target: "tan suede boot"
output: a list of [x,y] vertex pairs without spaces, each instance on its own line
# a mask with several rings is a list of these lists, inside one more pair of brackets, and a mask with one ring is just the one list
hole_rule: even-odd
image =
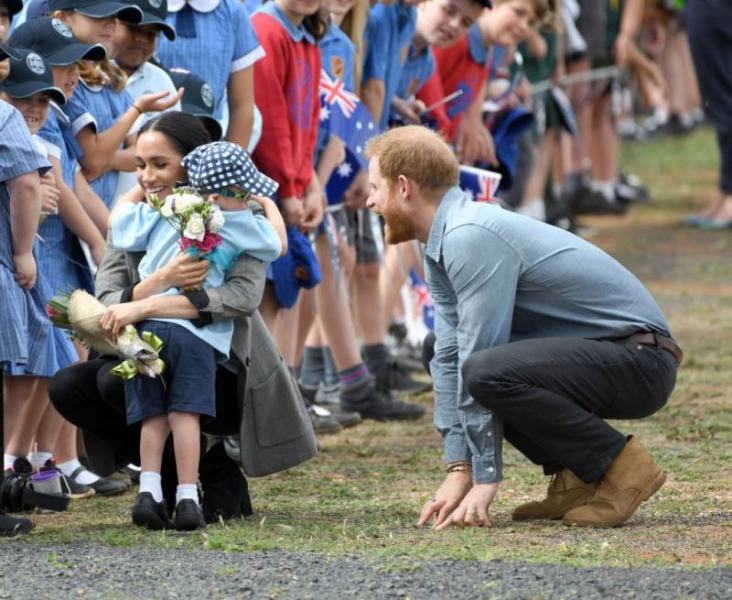
[[547,497],[540,501],[534,501],[523,504],[515,508],[512,514],[512,520],[517,521],[545,519],[561,519],[569,510],[583,505],[592,499],[597,483],[588,484],[579,479],[573,472],[565,468],[554,474],[547,490]]
[[635,437],[631,437],[625,447],[612,463],[599,482],[594,496],[586,505],[574,509],[566,513],[563,520],[564,525],[571,525],[597,527],[615,527],[627,521],[634,513],[642,502],[648,499],[662,486],[666,479],[665,475]]

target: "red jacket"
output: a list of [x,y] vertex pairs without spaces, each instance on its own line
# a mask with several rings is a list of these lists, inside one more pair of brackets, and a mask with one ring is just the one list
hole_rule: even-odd
[[319,47],[306,41],[295,42],[276,17],[258,11],[250,18],[266,56],[257,62],[254,68],[255,102],[262,115],[262,136],[252,156],[258,167],[280,184],[278,194],[280,198],[297,197],[301,199],[313,176],[314,151],[316,146],[320,109],[318,92],[321,64]]

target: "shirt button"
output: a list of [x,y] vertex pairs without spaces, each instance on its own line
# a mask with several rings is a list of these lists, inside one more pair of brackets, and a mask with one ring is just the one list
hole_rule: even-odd
[[493,473],[494,472],[494,468],[492,467],[488,467],[487,471],[490,473]]

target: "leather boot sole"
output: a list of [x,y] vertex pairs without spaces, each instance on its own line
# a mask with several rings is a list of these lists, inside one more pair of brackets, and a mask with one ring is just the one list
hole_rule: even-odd
[[[658,491],[662,487],[666,480],[666,475],[660,470],[658,474],[639,494],[635,500],[624,513],[609,521],[600,521],[588,519],[580,519],[572,518],[569,513],[563,518],[563,524],[569,526],[574,525],[580,527],[587,527],[610,528],[618,526],[627,521],[635,512],[642,502],[646,501]],[[591,508],[591,502],[586,505]]]

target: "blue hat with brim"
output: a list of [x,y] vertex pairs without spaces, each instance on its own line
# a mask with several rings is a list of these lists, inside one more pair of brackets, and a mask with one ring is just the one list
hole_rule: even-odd
[[143,17],[142,11],[138,7],[133,4],[104,0],[48,0],[48,6],[53,11],[73,11],[94,18],[101,18],[114,17],[123,22],[134,24],[139,24]]
[[0,89],[12,98],[27,98],[41,92],[47,93],[55,103],[62,106],[66,104],[66,97],[62,90],[55,87],[51,68],[41,55],[33,51],[13,48],[13,51],[18,57],[10,57],[10,73],[0,84]]
[[479,165],[483,168],[499,172],[502,177],[499,189],[504,190],[510,189],[514,180],[519,153],[519,138],[522,133],[532,126],[534,119],[533,114],[523,107],[519,106],[500,116],[493,129],[492,133],[497,157],[500,164],[498,168]]
[[272,267],[274,291],[277,302],[284,308],[291,308],[295,303],[301,288],[310,289],[319,284],[322,278],[320,267],[309,240],[304,234],[294,227],[287,228],[288,250],[286,254],[273,262]]

